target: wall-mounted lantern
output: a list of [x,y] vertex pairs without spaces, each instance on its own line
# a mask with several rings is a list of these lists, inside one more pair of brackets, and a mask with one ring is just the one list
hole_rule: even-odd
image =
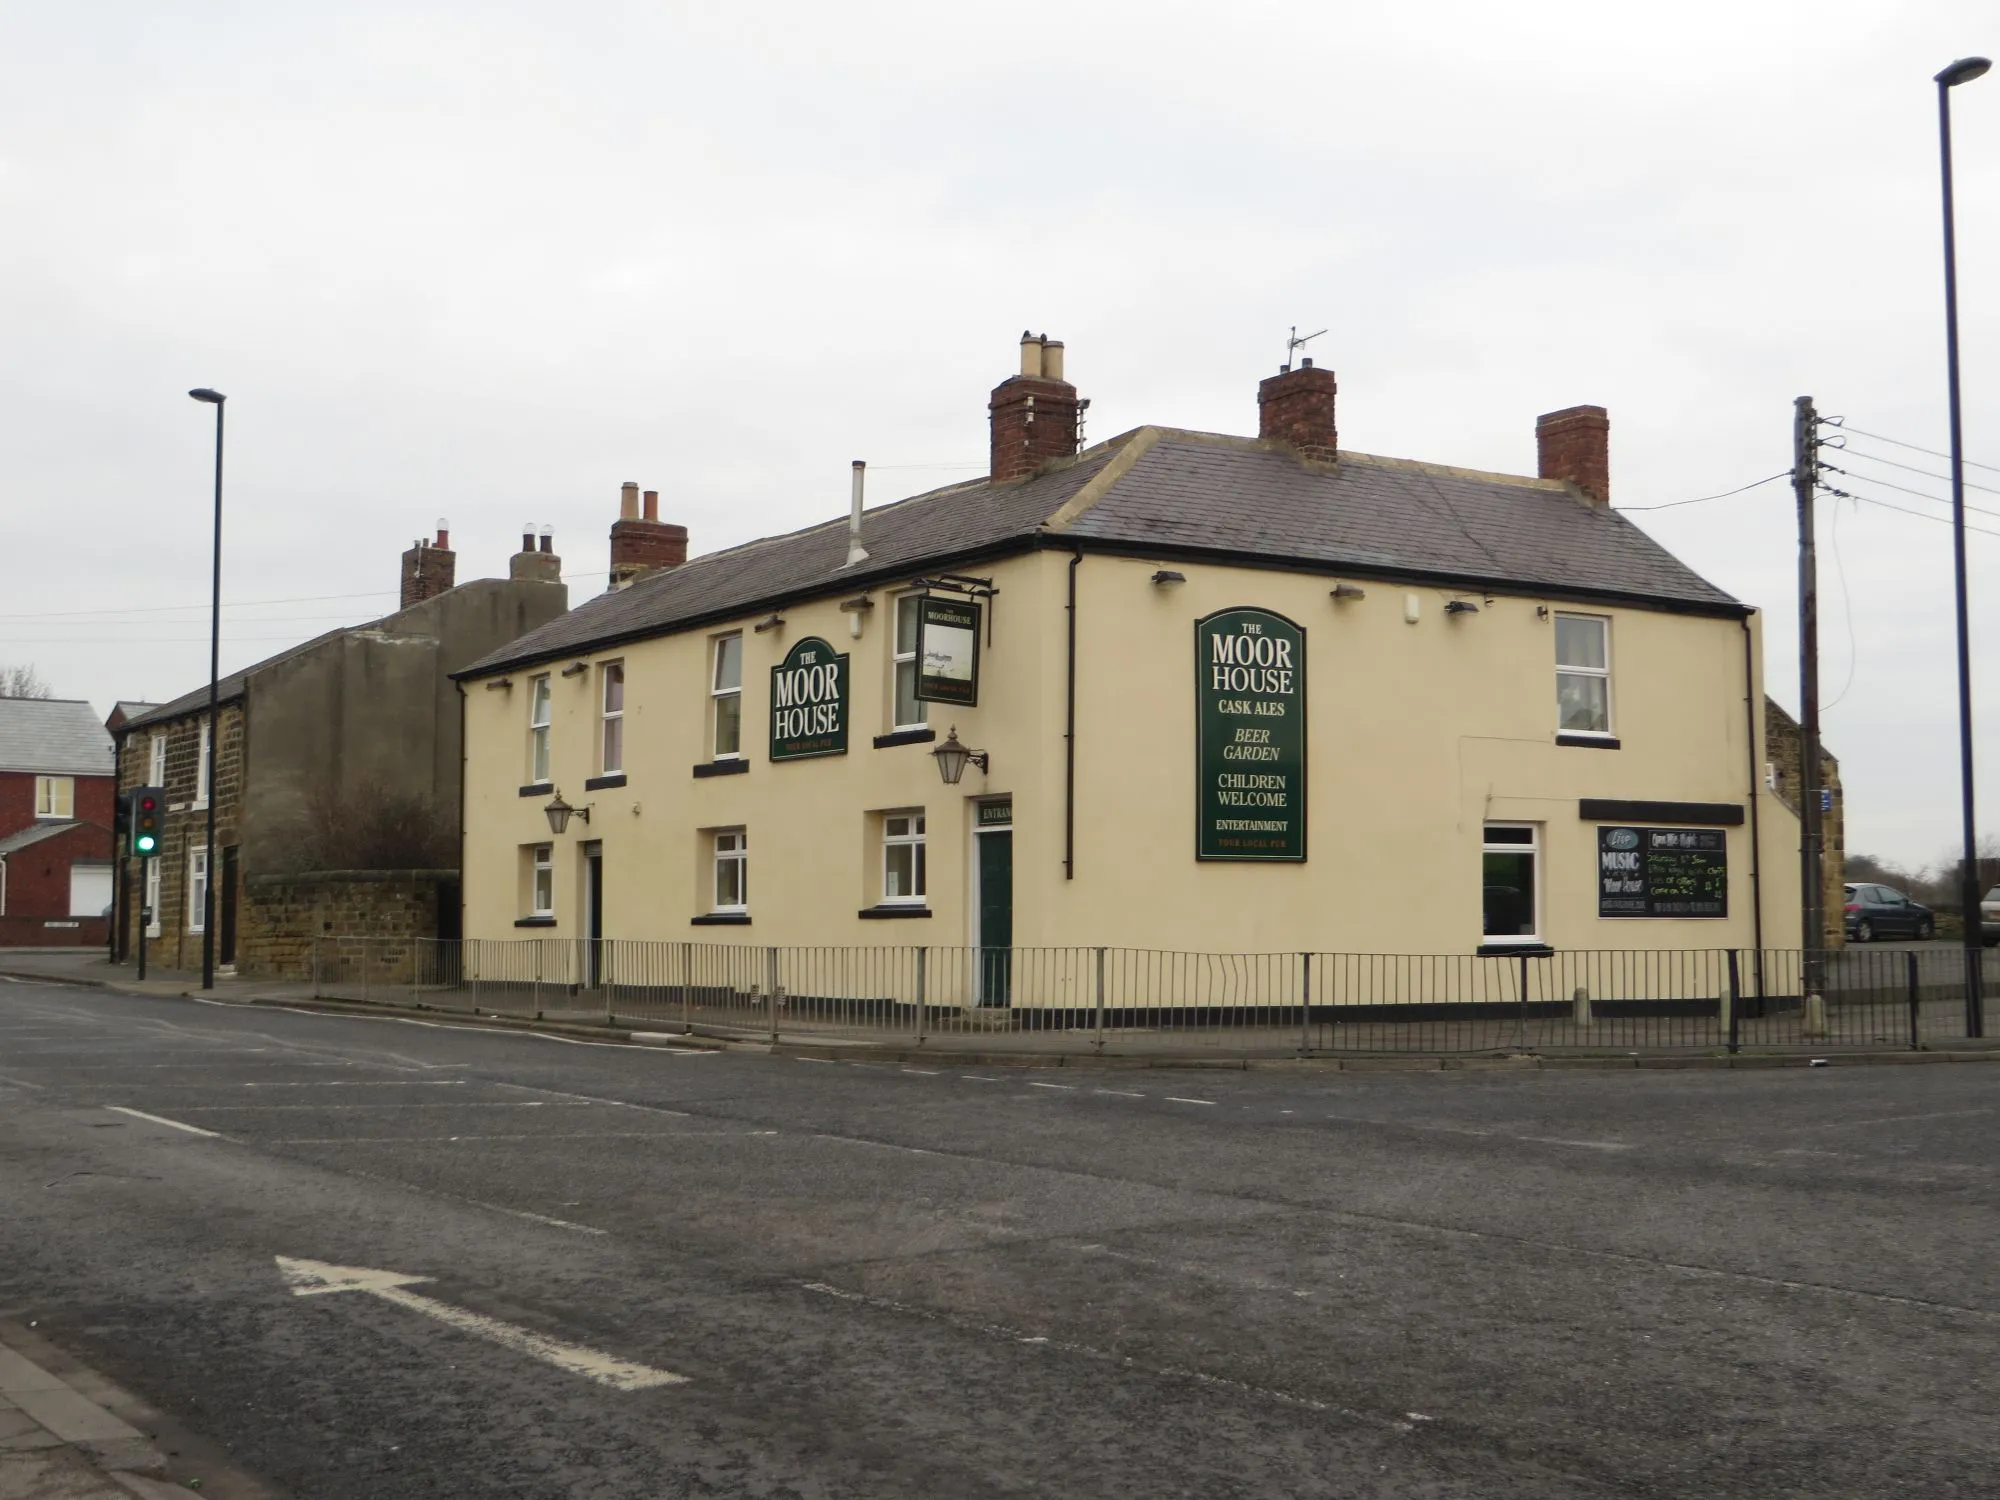
[[977,763],[983,774],[990,772],[990,755],[987,751],[969,749],[958,739],[954,725],[948,732],[947,739],[932,751],[944,783],[948,785],[959,784],[968,763]]
[[1158,586],[1168,586],[1181,584],[1186,581],[1185,574],[1179,571],[1166,569],[1161,569],[1154,572],[1151,576],[1151,581]]
[[558,789],[550,803],[545,806],[544,811],[552,831],[556,835],[562,835],[573,815],[588,824],[590,820],[591,806],[574,807],[566,802]]
[[1444,612],[1449,615],[1459,615],[1475,613],[1479,613],[1479,606],[1469,601],[1455,599],[1448,602],[1444,607]]

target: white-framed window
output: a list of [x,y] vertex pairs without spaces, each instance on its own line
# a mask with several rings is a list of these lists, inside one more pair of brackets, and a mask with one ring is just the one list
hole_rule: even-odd
[[196,809],[206,808],[209,800],[211,771],[210,764],[210,725],[205,717],[199,723],[199,742],[195,796],[191,806]]
[[921,904],[927,897],[926,836],[925,815],[920,811],[884,814],[883,822],[882,900],[884,904]]
[[540,917],[554,916],[553,896],[554,892],[553,844],[539,844],[528,847],[529,882],[528,887],[529,915]]
[[893,659],[893,729],[917,728],[927,725],[928,704],[917,698],[919,664],[917,658],[920,594],[907,594],[897,599]]
[[741,700],[743,653],[742,635],[738,632],[716,637],[713,641],[711,687],[713,730],[713,753],[715,760],[737,758],[741,753]]
[[1611,694],[1609,652],[1609,618],[1601,616],[1558,613],[1555,617],[1559,727],[1560,733],[1610,736],[1611,730]]
[[717,913],[747,913],[747,831],[739,828],[716,831],[713,835],[713,895],[712,910]]
[[144,882],[142,903],[144,910],[151,914],[146,930],[148,937],[157,938],[162,934],[162,919],[161,906],[162,884],[161,877],[162,861],[158,856],[144,859]]
[[1488,942],[1530,942],[1539,940],[1539,843],[1537,826],[1530,824],[1489,823],[1484,826],[1482,852],[1483,908],[1483,938]]
[[550,678],[546,673],[529,679],[529,784],[547,783],[550,779],[550,727],[551,705]]
[[149,738],[149,772],[147,784],[156,787],[165,787],[169,736],[165,731],[156,731]]
[[622,662],[605,664],[601,672],[602,726],[600,748],[600,772],[607,775],[622,772],[623,764],[624,670]]
[[35,819],[68,820],[74,818],[74,778],[69,776],[38,775],[35,779]]
[[205,924],[208,889],[208,849],[204,846],[189,850],[188,879],[188,916],[185,930],[191,934],[205,931]]

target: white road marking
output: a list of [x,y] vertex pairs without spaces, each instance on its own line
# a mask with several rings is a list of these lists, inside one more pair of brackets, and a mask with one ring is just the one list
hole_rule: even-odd
[[940,1076],[937,1070],[922,1070],[911,1068],[905,1068],[901,1070],[905,1073],[920,1076]]
[[940,1154],[934,1151],[891,1143],[821,1133],[817,1133],[811,1138],[832,1142],[930,1156]]
[[465,1079],[437,1080],[417,1080],[394,1079],[376,1080],[349,1080],[280,1081],[245,1081],[238,1086],[246,1088],[361,1087],[381,1088],[388,1087],[424,1087],[465,1086],[469,1081]]
[[1030,1082],[1026,1085],[1030,1087],[1055,1090],[1073,1091],[1077,1086],[1037,1082]]
[[629,1391],[682,1383],[688,1378],[572,1345],[411,1292],[406,1287],[427,1282],[432,1278],[276,1256],[279,1271],[296,1297],[358,1291],[431,1318],[613,1389]]
[[360,1104],[295,1104],[187,1105],[188,1110],[205,1112],[272,1112],[295,1111],[318,1112],[412,1110],[468,1110],[484,1108],[580,1107],[578,1102],[560,1101],[552,1104],[547,1101],[455,1101],[448,1102],[414,1102],[410,1103],[379,1101]]
[[1094,1094],[1133,1098],[1142,1098],[1146,1097],[1143,1093],[1099,1088],[1093,1090]]
[[549,1226],[596,1236],[607,1236],[609,1231],[600,1227],[590,1226],[554,1217],[508,1207],[484,1201],[467,1199],[467,1202],[519,1218]]
[[[262,1145],[301,1144],[366,1145],[389,1143],[447,1143],[481,1141],[520,1141],[533,1142],[575,1140],[638,1139],[676,1140],[685,1138],[682,1132],[612,1131],[607,1132],[553,1133],[470,1134],[384,1137],[352,1136],[306,1138],[271,1138],[260,1141]],[[198,1130],[198,1134],[214,1134]]]
[[803,1063],[813,1063],[832,1064],[837,1060],[832,1059],[800,1056],[792,1060]]
[[126,1107],[114,1106],[105,1106],[108,1110],[168,1127],[198,1136],[212,1138],[223,1138],[220,1133],[175,1120]]
[[967,1081],[983,1081],[992,1082],[1001,1080],[997,1078],[980,1075],[959,1075],[962,1080]]
[[546,1094],[554,1098],[652,1113],[679,1118],[689,1118],[688,1112],[599,1096],[590,1096],[533,1086],[494,1080],[489,1085],[493,1087]]
[[1848,1128],[1990,1114],[1993,1110],[1984,1107],[1970,1109],[1881,1117],[1870,1117],[1831,1122],[1830,1128]]
[[23,1088],[35,1091],[44,1091],[45,1085],[38,1084],[4,1075],[0,1075],[0,1082],[15,1087]]
[[1177,1096],[1165,1096],[1168,1102],[1179,1102],[1200,1105],[1214,1106],[1215,1101]]
[[1634,1149],[1631,1145],[1624,1143],[1532,1136],[1522,1135],[1513,1138],[1525,1142],[1610,1151],[1622,1151]]

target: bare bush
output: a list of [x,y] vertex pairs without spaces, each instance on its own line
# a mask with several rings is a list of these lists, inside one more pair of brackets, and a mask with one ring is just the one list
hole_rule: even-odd
[[0,666],[0,698],[49,699],[52,695],[51,686],[39,674],[32,664]]
[[305,799],[305,814],[295,864],[299,870],[454,869],[459,859],[457,821],[429,795],[395,788],[373,780],[341,790],[314,788]]

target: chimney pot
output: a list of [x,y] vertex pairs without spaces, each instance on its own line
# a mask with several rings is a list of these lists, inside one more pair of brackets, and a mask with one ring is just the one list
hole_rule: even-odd
[[1075,455],[1080,435],[1083,403],[1063,375],[1063,343],[1023,332],[1021,373],[996,386],[989,400],[991,438],[989,474],[993,482],[1002,483],[1030,476],[1051,460]]
[[455,554],[449,550],[448,523],[440,518],[435,545],[420,536],[401,557],[400,609],[407,609],[450,590],[454,586]]
[[1539,477],[1569,482],[1595,505],[1609,507],[1608,412],[1600,406],[1579,406],[1541,415],[1536,424]]
[[658,522],[658,504],[659,492],[655,490],[645,490],[643,494],[643,519],[650,522]]
[[627,481],[621,485],[620,515],[621,519],[637,519],[639,514],[639,488],[636,483]]

